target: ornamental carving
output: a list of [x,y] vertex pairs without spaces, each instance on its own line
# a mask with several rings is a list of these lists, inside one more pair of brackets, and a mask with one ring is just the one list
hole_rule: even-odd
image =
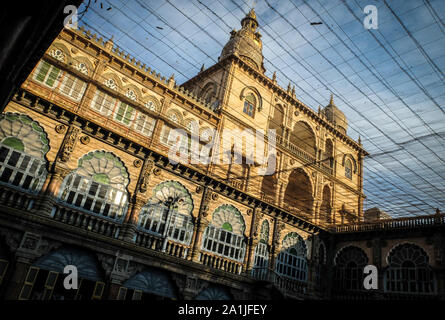
[[143,169],[142,170],[142,175],[139,188],[140,192],[144,193],[147,191],[148,187],[149,180],[151,172],[152,168],[153,170],[154,162],[151,160],[147,160],[144,165]]
[[277,221],[276,225],[276,229],[274,231],[274,237],[273,241],[276,247],[278,247],[280,243],[281,233],[284,228],[285,228],[285,224],[283,222],[279,221]]
[[70,156],[73,151],[77,141],[78,136],[81,130],[79,128],[75,127],[70,127],[66,136],[65,139],[64,143],[61,149],[60,158],[61,162],[65,162],[69,161]]
[[212,198],[212,192],[211,190],[207,188],[208,189],[204,189],[204,191],[202,199],[202,203],[200,213],[203,217],[207,217],[209,213],[209,204]]
[[90,140],[90,137],[88,136],[83,136],[80,138],[80,142],[85,145],[89,144]]
[[56,125],[55,130],[56,132],[60,134],[65,132],[66,130],[66,126],[62,124],[58,124],[60,125]]

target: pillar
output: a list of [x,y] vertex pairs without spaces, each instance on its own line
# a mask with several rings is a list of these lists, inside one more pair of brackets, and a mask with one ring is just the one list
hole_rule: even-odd
[[192,251],[191,256],[191,260],[195,262],[199,263],[199,254],[202,242],[203,234],[205,230],[208,226],[210,222],[206,220],[200,219],[200,221],[198,221],[198,226],[197,228],[195,240],[193,244],[191,249]]

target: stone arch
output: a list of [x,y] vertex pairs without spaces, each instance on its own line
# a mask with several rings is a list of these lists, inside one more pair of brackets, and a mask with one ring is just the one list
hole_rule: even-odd
[[315,132],[311,126],[305,121],[301,120],[296,122],[290,135],[290,143],[298,147],[316,159],[317,146],[317,142]]
[[263,108],[262,101],[262,97],[260,93],[255,87],[251,86],[248,86],[243,88],[240,94],[240,100],[243,101],[249,93],[251,93],[255,96],[257,103],[257,110],[260,112]]
[[306,213],[312,214],[313,210],[313,189],[311,180],[309,175],[301,168],[298,168],[293,170],[289,176],[287,186],[285,192],[284,198],[284,202],[291,207],[296,208]]
[[210,285],[209,287],[201,291],[195,298],[195,300],[232,300],[233,298],[229,291],[225,288],[221,286],[215,285]]
[[83,249],[75,247],[66,246],[49,253],[36,260],[33,266],[50,271],[54,271],[63,274],[65,266],[69,265],[73,265],[77,267],[79,277],[93,281],[104,281],[104,271],[101,267],[97,257],[92,253]]
[[230,204],[225,204],[220,206],[213,212],[212,221],[212,225],[218,228],[224,229],[228,231],[233,232],[240,235],[243,235],[246,227],[244,219],[240,211],[234,206]]
[[172,299],[177,299],[177,288],[170,276],[166,271],[150,267],[146,267],[144,271],[138,273],[126,281],[123,285],[124,287],[135,290],[140,290],[143,292]]

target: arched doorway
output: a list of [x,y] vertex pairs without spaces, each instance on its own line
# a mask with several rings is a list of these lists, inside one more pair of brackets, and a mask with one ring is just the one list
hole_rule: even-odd
[[284,197],[284,203],[291,207],[291,208],[295,208],[307,214],[312,214],[313,203],[312,190],[312,186],[310,180],[308,176],[302,169],[298,168],[291,173]]

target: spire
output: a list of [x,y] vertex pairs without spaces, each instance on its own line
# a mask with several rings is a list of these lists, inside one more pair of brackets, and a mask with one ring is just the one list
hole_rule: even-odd
[[331,92],[330,99],[330,103],[328,104],[333,105],[334,105],[333,96],[333,95]]
[[203,63],[202,66],[200,70],[200,72],[203,72],[205,70],[205,66]]
[[274,71],[272,79],[275,84],[277,82],[277,78],[276,71]]

